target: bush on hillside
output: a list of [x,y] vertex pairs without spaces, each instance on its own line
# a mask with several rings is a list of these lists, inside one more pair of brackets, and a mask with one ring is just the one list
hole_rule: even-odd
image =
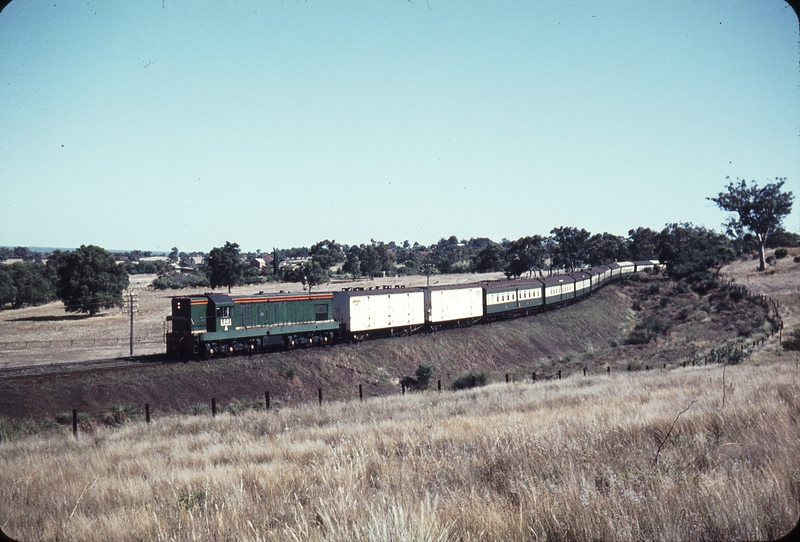
[[475,387],[485,386],[487,383],[487,375],[483,372],[478,373],[470,372],[456,379],[451,385],[451,389],[455,391],[459,390],[468,389]]
[[783,341],[783,348],[787,350],[800,351],[800,327],[796,327],[791,333],[788,339]]
[[713,348],[707,357],[709,363],[737,364],[747,359],[750,355],[752,351],[752,347],[737,344],[732,342],[729,342],[718,347]]
[[415,376],[418,383],[419,389],[427,389],[431,378],[433,373],[434,366],[429,364],[420,364],[415,372]]
[[779,248],[775,250],[774,254],[776,259],[782,259],[788,256],[788,250],[785,248]]
[[671,327],[670,323],[650,318],[646,318],[636,325],[625,340],[625,344],[634,345],[647,344],[655,340],[660,336],[667,335]]
[[[68,425],[72,423],[72,412],[63,412],[56,415],[56,422],[61,425]],[[89,421],[90,417],[88,413],[82,412],[78,412],[77,418],[79,422],[84,422]]]

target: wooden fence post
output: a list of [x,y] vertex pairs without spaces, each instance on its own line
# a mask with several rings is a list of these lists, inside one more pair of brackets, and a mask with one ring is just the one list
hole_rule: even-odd
[[610,366],[607,366],[607,374],[610,375],[611,371],[611,370]]
[[506,383],[509,383],[509,375],[507,372],[505,375],[505,379]]
[[77,437],[77,424],[78,418],[77,413],[77,409],[73,409],[72,412],[72,417],[73,435],[76,439]]
[[322,387],[318,388],[318,400],[320,407],[322,404],[323,398],[322,393]]
[[216,399],[214,398],[212,398],[212,417],[215,417],[216,415]]
[[438,392],[441,392],[441,379],[437,380],[437,386]]
[[476,379],[475,375],[472,375],[471,378],[471,386],[469,387],[473,388],[476,387]]
[[558,373],[558,379],[560,380],[562,376],[562,372],[559,368]]
[[150,424],[150,410],[149,403],[146,403],[145,407],[146,419],[147,424]]
[[266,409],[269,410],[270,408],[270,395],[269,391],[266,391],[265,394],[265,401]]
[[406,389],[405,382],[401,381],[401,392],[404,396]]
[[536,372],[533,372],[532,375],[532,381],[535,382],[536,382]]
[[362,384],[359,384],[359,395],[360,401],[363,401],[363,391]]

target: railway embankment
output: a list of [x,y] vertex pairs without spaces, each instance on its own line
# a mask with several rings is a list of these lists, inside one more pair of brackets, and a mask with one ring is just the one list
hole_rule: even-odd
[[359,398],[359,384],[365,398],[401,393],[400,378],[413,375],[420,364],[432,365],[431,388],[449,388],[455,380],[467,373],[479,375],[488,381],[517,380],[544,380],[577,375],[604,376],[610,371],[667,370],[683,365],[707,362],[708,353],[723,344],[746,345],[770,336],[771,325],[765,309],[755,299],[737,294],[735,289],[721,288],[701,295],[659,276],[642,275],[604,289],[589,298],[563,309],[544,312],[529,317],[421,334],[372,340],[354,345],[349,344],[184,363],[159,364],[122,372],[87,372],[0,383],[0,417],[36,425],[75,409],[85,414],[88,427],[113,405],[150,405],[153,414],[208,410],[212,397],[221,408],[234,403],[263,401],[269,391],[272,407],[317,401],[320,388],[326,401]]

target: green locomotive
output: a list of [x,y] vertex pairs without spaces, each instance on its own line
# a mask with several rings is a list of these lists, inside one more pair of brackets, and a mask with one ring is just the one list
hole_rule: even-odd
[[171,324],[171,332],[167,333],[167,353],[177,356],[208,356],[256,351],[268,347],[281,346],[289,348],[296,346],[323,345],[332,343],[338,335],[339,325],[333,318],[333,293],[295,294],[289,293],[267,294],[261,293],[250,296],[232,296],[214,293],[172,298],[172,315],[166,318]]

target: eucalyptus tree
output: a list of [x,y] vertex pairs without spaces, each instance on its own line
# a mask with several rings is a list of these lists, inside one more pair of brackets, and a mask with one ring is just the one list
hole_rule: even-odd
[[725,191],[720,193],[716,198],[712,197],[706,198],[715,203],[720,209],[735,214],[725,224],[729,235],[733,237],[741,237],[743,232],[747,231],[756,237],[759,248],[759,271],[765,271],[765,246],[770,235],[780,228],[784,217],[791,212],[793,197],[792,192],[782,192],[781,188],[785,183],[786,178],[776,178],[774,183],[769,183],[762,187],[758,186],[756,182],[752,180],[752,186],[748,186],[745,180],[738,178],[736,184],[727,177],[730,182]]

